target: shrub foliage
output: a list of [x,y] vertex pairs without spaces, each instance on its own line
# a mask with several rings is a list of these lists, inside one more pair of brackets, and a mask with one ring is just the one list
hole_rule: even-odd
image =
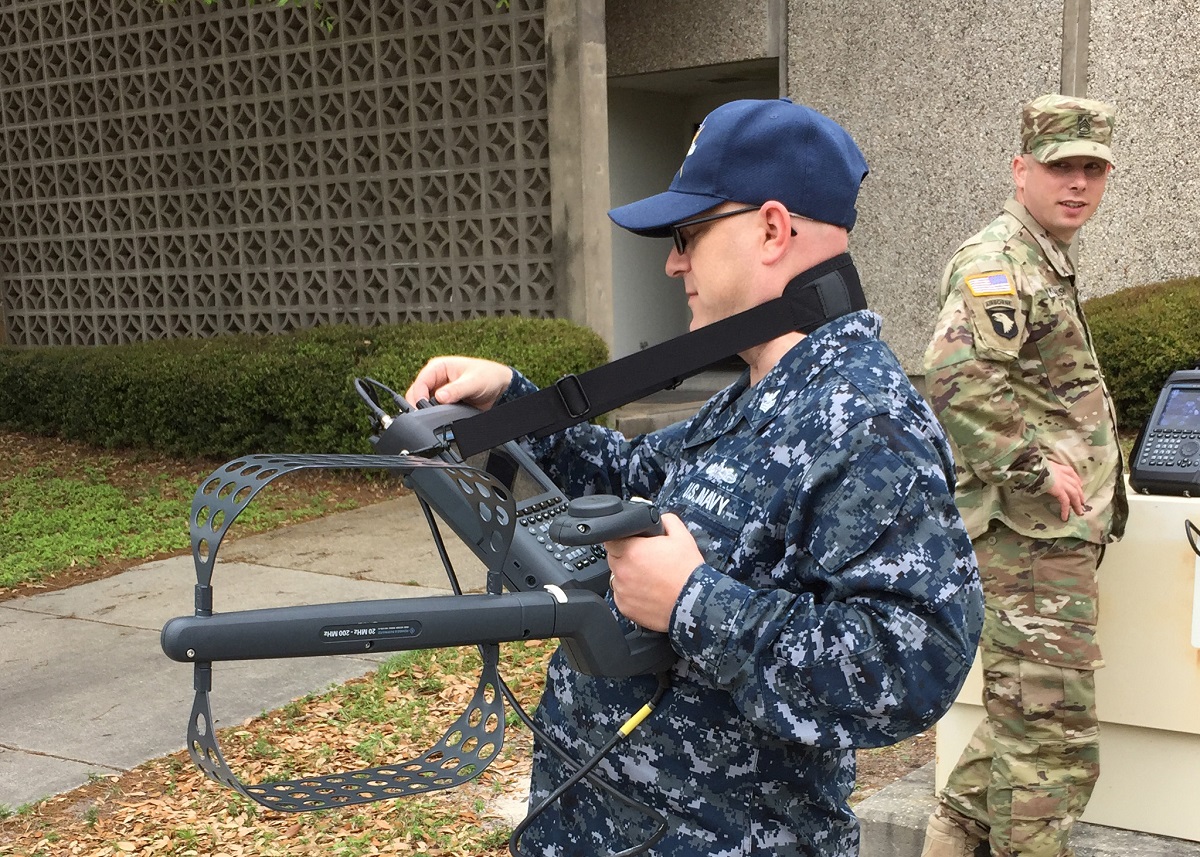
[[1097,353],[1116,406],[1121,430],[1133,436],[1150,415],[1159,391],[1171,372],[1200,364],[1200,277],[1190,277],[1131,288],[1085,302],[1085,308]]
[[[566,321],[509,317],[430,324],[414,323],[373,328],[326,326],[281,335],[172,340],[99,347],[0,348],[0,427],[102,446],[148,448],[175,455],[217,457],[263,452],[369,452],[367,411],[353,389],[353,378],[370,376],[402,392],[425,361],[440,354],[469,354],[517,366],[539,386],[601,364],[609,358],[603,341],[590,330]],[[1135,433],[1150,414],[1159,390],[1171,372],[1200,363],[1200,276],[1131,288],[1087,301],[1085,308],[1098,355],[1116,404],[1122,432]]]
[[353,378],[370,376],[402,393],[426,360],[440,354],[468,354],[517,366],[539,386],[601,364],[608,358],[603,340],[586,328],[561,320],[508,317],[433,324],[416,323],[373,328],[326,326],[282,335],[173,340],[100,347],[0,348],[0,424],[5,428],[90,443],[98,446],[150,448],[174,455],[216,457],[265,453],[369,452],[367,410],[353,389]]

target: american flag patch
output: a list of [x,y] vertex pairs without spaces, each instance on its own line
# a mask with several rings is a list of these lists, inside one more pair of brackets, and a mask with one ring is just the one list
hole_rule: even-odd
[[1016,294],[1011,281],[1006,273],[1002,271],[994,271],[967,277],[965,282],[972,295],[976,297],[985,297]]

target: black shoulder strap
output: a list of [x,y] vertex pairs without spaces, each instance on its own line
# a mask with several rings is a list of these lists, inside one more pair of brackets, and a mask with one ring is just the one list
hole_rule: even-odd
[[541,437],[583,422],[655,392],[677,386],[681,381],[743,351],[790,332],[809,333],[829,321],[867,306],[857,271],[849,255],[844,253],[798,275],[785,288],[782,297],[578,375],[568,375],[548,387],[451,424],[459,451],[464,458],[526,435]]

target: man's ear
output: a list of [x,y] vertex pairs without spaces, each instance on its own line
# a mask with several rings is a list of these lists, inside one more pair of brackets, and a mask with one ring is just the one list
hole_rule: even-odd
[[773,261],[785,254],[793,237],[792,219],[786,207],[779,202],[771,201],[763,205],[762,212],[766,226],[764,234],[764,249],[768,257],[768,261]]
[[1028,166],[1024,155],[1019,154],[1013,158],[1012,167],[1012,175],[1014,184],[1019,194],[1023,192],[1025,185],[1026,177],[1028,170]]

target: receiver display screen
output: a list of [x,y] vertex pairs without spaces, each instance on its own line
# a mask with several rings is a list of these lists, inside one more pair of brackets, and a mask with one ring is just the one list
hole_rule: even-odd
[[1187,429],[1200,430],[1200,387],[1180,387],[1169,391],[1156,428],[1171,429]]
[[469,465],[485,470],[511,492],[515,504],[519,507],[528,501],[549,491],[559,490],[543,474],[531,472],[529,468],[521,466],[521,462],[502,447],[498,447],[487,452],[478,454],[467,461]]

